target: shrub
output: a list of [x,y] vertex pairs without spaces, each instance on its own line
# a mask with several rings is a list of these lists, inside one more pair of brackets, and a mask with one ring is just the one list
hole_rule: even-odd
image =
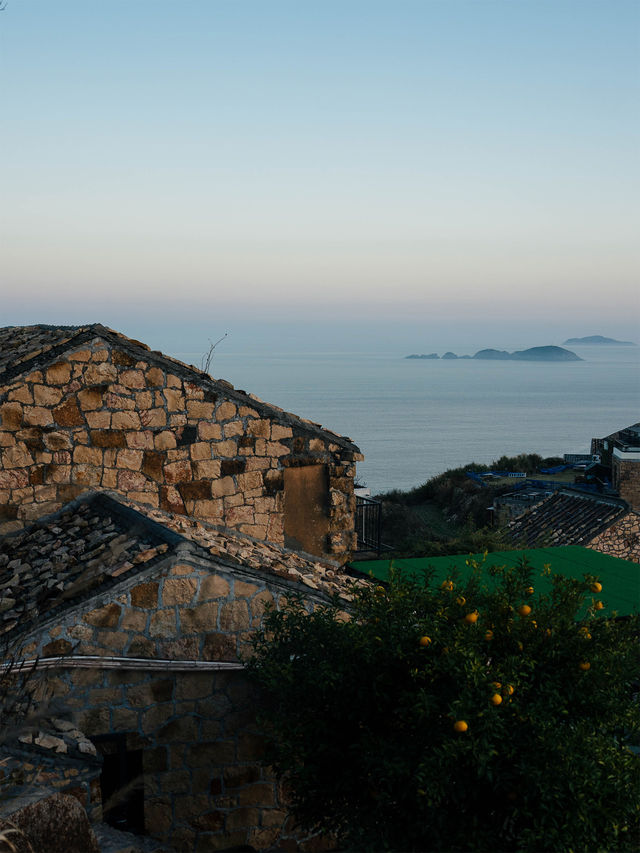
[[337,833],[343,849],[414,851],[605,851],[637,849],[639,758],[629,747],[637,741],[640,725],[637,703],[633,701],[638,620],[602,618],[590,590],[596,579],[573,580],[554,575],[550,593],[537,595],[531,570],[524,562],[517,568],[476,568],[465,582],[454,576],[442,588],[396,576],[387,587],[368,585],[355,591],[348,619],[337,601],[308,613],[299,599],[268,615],[263,632],[257,634],[249,670],[262,691],[262,723],[267,739],[266,761],[289,786],[293,814],[303,827]]

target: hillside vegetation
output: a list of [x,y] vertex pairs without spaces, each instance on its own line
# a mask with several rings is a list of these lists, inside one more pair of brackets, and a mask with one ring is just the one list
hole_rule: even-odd
[[510,549],[501,531],[491,527],[488,509],[496,496],[512,490],[514,483],[480,486],[465,475],[468,470],[480,473],[496,470],[504,470],[536,476],[540,468],[562,464],[562,459],[555,457],[544,458],[537,454],[521,454],[514,457],[502,456],[490,465],[473,463],[447,471],[408,491],[394,490],[376,496],[382,503],[382,536],[384,543],[395,548],[399,556],[440,556],[451,554]]

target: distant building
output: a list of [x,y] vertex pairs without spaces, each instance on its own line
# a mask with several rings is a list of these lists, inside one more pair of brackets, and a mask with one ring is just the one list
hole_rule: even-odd
[[592,453],[600,453],[603,464],[607,465],[611,472],[611,481],[618,494],[635,509],[640,509],[640,422],[630,426],[601,439],[596,438],[592,439],[591,446]]

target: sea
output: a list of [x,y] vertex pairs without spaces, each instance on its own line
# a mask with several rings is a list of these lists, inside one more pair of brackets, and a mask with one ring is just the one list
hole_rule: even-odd
[[[537,453],[544,457],[589,451],[591,437],[602,437],[640,420],[640,346],[571,346],[584,361],[568,362],[489,361],[468,359],[446,360],[410,360],[400,355],[375,352],[214,352],[209,371],[212,376],[230,381],[235,387],[351,438],[366,457],[357,467],[357,482],[375,495],[394,489],[410,490],[447,469],[474,462],[489,464],[504,454]],[[177,352],[172,355],[189,364],[201,365],[201,353]]]

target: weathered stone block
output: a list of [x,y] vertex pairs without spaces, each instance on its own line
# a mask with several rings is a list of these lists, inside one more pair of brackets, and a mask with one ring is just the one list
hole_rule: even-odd
[[[84,418],[78,407],[76,398],[70,398],[64,403],[56,407],[53,411],[53,418],[58,425],[67,427],[72,426],[80,426],[84,424]],[[49,412],[49,418],[51,418],[51,413]]]
[[7,398],[9,402],[20,402],[28,404],[33,404],[33,396],[29,387],[25,385],[21,385],[8,392]]
[[179,604],[186,604],[191,602],[195,595],[197,587],[197,581],[193,578],[169,578],[163,581],[162,596],[163,605],[167,606]]
[[179,484],[178,489],[180,494],[184,500],[196,500],[207,499],[211,497],[211,481],[204,479],[191,482]]
[[176,618],[174,610],[160,610],[153,614],[150,621],[149,634],[152,637],[163,636],[163,637],[176,635]]
[[159,451],[172,449],[176,448],[176,439],[174,433],[168,430],[156,434],[154,438],[154,443],[155,449]]
[[118,487],[122,492],[137,491],[143,491],[147,489],[149,484],[145,476],[141,472],[124,469],[120,469],[118,475]]
[[116,461],[116,467],[128,469],[135,471],[139,471],[142,465],[143,457],[143,451],[134,449],[123,449],[118,451]]
[[187,415],[189,419],[200,420],[200,419],[209,420],[213,419],[214,404],[208,402],[204,402],[192,399],[188,399],[186,403]]
[[185,460],[166,464],[164,467],[164,474],[167,484],[173,484],[188,481],[192,479],[192,474],[191,463]]
[[59,362],[50,366],[46,371],[46,381],[48,385],[63,385],[69,382],[71,378],[71,365],[67,362]]
[[177,489],[173,486],[160,486],[160,508],[166,511],[181,514],[185,514],[186,510],[181,497]]
[[141,428],[140,418],[137,412],[131,411],[117,411],[112,414],[112,426],[114,429],[131,430],[135,430]]
[[95,447],[110,448],[123,448],[127,446],[124,431],[104,429],[106,430],[92,430],[90,433],[92,443]]
[[58,404],[62,398],[62,392],[59,388],[54,388],[44,385],[35,385],[33,389],[33,396],[35,404],[38,406],[50,407]]
[[205,441],[214,440],[218,440],[222,438],[222,429],[220,424],[206,421],[201,421],[198,425],[198,434],[200,438]]
[[126,436],[127,446],[134,449],[152,450],[154,446],[154,436],[152,431],[148,430],[134,430],[126,432]]
[[33,464],[34,460],[24,444],[21,443],[11,447],[6,448],[1,454],[3,467],[8,469],[13,468],[22,468],[27,467]]
[[209,575],[202,578],[198,599],[200,601],[204,601],[226,597],[230,591],[230,585],[228,581],[218,575]]
[[221,469],[221,464],[220,460],[214,459],[207,459],[209,460],[197,461],[194,464],[195,477],[198,479],[216,479],[220,477]]
[[22,424],[23,411],[23,407],[20,403],[16,402],[14,403],[6,403],[0,406],[0,416],[2,421],[2,425],[5,429],[14,431],[20,428]]
[[45,657],[49,657],[62,656],[70,653],[73,648],[72,644],[67,640],[60,638],[45,645],[42,649],[42,655]]
[[87,385],[91,385],[110,384],[118,380],[118,371],[115,365],[106,362],[89,364],[85,372],[84,378]]
[[106,628],[104,627],[112,628],[117,627],[121,613],[121,606],[113,602],[88,612],[83,615],[83,621],[95,627]]
[[146,387],[145,377],[141,370],[125,370],[120,373],[118,382],[127,388],[136,389],[141,389]]
[[159,586],[158,582],[150,582],[137,585],[131,591],[131,604],[136,607],[147,609],[155,609],[158,605],[158,594]]
[[98,486],[101,482],[102,473],[100,467],[82,464],[72,467],[71,476],[72,481],[83,486]]
[[242,631],[247,630],[250,626],[248,605],[246,601],[236,600],[222,604],[220,618],[220,628],[224,631]]
[[132,657],[151,658],[155,657],[155,643],[145,637],[137,636],[132,640],[129,649],[129,653]]
[[73,462],[77,464],[85,464],[97,466],[102,466],[103,458],[102,449],[98,447],[90,447],[79,445],[81,446],[76,446],[73,452]]
[[165,410],[160,408],[156,408],[152,409],[142,410],[140,416],[142,425],[146,427],[155,428],[166,426],[167,422],[167,416]]
[[234,494],[236,491],[236,486],[232,477],[228,476],[212,482],[211,489],[213,498]]
[[125,633],[117,631],[98,631],[95,640],[95,642],[111,652],[118,652],[122,653],[129,639],[129,635]]
[[199,743],[187,749],[187,766],[195,768],[211,768],[212,766],[230,764],[234,763],[236,759],[236,746],[234,740],[218,740],[212,743]]
[[221,633],[213,633],[205,636],[203,648],[203,657],[205,660],[218,661],[232,661],[237,660],[237,646],[235,636]]
[[[53,423],[54,417],[50,409],[48,408],[35,406],[37,407],[24,407],[24,422],[27,425],[42,426],[49,426]],[[67,426],[72,424],[63,424]]]
[[183,633],[187,633],[210,632],[216,630],[217,624],[218,604],[214,602],[206,602],[191,608],[181,608],[179,612],[180,616],[180,625]]

